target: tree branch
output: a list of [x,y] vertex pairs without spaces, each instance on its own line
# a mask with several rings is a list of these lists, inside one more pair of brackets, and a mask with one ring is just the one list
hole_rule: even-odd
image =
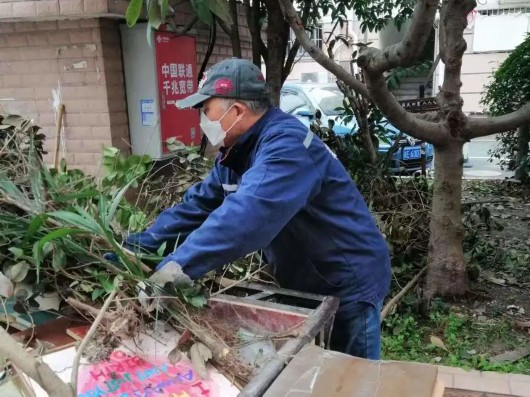
[[381,50],[369,47],[366,47],[360,51],[358,62],[360,67],[374,74],[379,74],[397,67],[409,67],[418,59],[431,33],[438,5],[438,0],[418,0],[413,13],[411,25],[400,42]]
[[[297,54],[300,47],[300,43],[298,39],[296,39],[288,53],[284,66],[284,70],[283,75],[287,77],[291,71]],[[313,0],[306,0],[303,7],[301,20],[304,27],[307,23],[309,15],[310,10],[313,3]]]
[[380,322],[382,323],[391,310],[403,297],[418,281],[421,277],[427,270],[429,266],[425,266],[403,289],[386,304],[382,311],[380,315]]
[[249,0],[243,0],[243,4],[245,8],[247,20],[247,24],[252,37],[253,63],[260,67],[261,63],[261,56],[266,63],[268,59],[268,50],[261,36],[261,32],[259,24],[259,14],[260,0],[253,0],[252,7]]
[[476,6],[475,0],[463,0],[459,1],[447,0],[443,0],[440,15],[440,35],[439,39],[440,47],[440,57],[445,66],[444,71],[444,79],[440,93],[438,95],[438,102],[443,113],[447,115],[450,111],[462,113],[463,100],[460,95],[461,87],[461,74],[462,58],[467,46],[464,36],[464,31],[467,25],[467,16],[472,9]]
[[219,25],[224,32],[230,37],[231,37],[231,29],[225,21],[220,18],[217,18],[216,20]]
[[71,381],[70,383],[73,391],[77,394],[77,385],[79,366],[81,357],[84,350],[86,346],[90,340],[93,336],[104,317],[108,308],[116,296],[119,290],[119,287],[116,287],[105,301],[102,307],[86,335],[83,339],[76,353],[74,358],[72,371],[71,376]]
[[[233,22],[231,26],[231,32],[230,36],[232,47],[233,52],[233,56],[238,58],[242,58],[242,54],[240,37],[239,30],[238,13],[237,4],[236,0],[230,0],[229,2],[230,12]],[[220,18],[217,19],[220,20]]]
[[484,118],[468,117],[468,128],[470,132],[470,137],[475,138],[508,131],[530,122],[530,102],[529,102],[518,110],[508,114],[491,118]]
[[314,44],[307,34],[304,26],[296,10],[290,0],[279,0],[279,4],[285,19],[289,24],[294,32],[300,44],[313,59],[322,66],[357,92],[365,97],[369,98],[370,94],[366,86],[360,82],[352,75],[338,64],[329,58],[319,47]]
[[179,36],[187,34],[193,27],[198,21],[198,17],[196,16],[194,16],[182,29],[177,32],[177,36]]
[[402,107],[388,89],[387,82],[382,74],[374,75],[365,72],[364,76],[369,90],[372,95],[372,99],[377,106],[386,116],[391,123],[400,130],[424,141],[432,143],[436,145],[443,145],[446,140],[448,133],[444,126],[441,124],[423,120],[408,112]]
[[38,383],[50,396],[63,397],[73,397],[75,394],[72,390],[69,384],[63,382],[53,370],[45,363],[36,359],[23,349],[7,332],[3,327],[0,327],[0,356],[10,360],[15,366],[18,369]]

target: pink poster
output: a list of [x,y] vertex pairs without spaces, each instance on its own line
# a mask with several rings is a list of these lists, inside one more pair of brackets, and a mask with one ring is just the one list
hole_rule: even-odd
[[189,362],[181,361],[173,365],[159,359],[152,359],[146,360],[135,355],[118,350],[113,352],[108,360],[96,364],[83,366],[79,373],[78,392],[78,397],[147,397],[154,396],[181,397],[219,397],[219,387],[212,379],[202,379],[198,376]]

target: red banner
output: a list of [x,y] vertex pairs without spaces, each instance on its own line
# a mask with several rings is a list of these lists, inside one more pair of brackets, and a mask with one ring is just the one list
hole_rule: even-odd
[[158,82],[162,149],[164,154],[168,152],[165,143],[170,138],[174,137],[187,145],[200,144],[201,136],[199,124],[199,111],[195,109],[178,109],[174,103],[178,100],[184,98],[197,91],[196,39],[188,36],[178,36],[170,32],[155,32],[154,36],[157,70]]

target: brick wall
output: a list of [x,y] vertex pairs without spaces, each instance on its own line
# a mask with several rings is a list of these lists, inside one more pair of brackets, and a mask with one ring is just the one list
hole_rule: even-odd
[[[0,112],[14,113],[33,118],[35,124],[41,126],[48,139],[45,147],[49,153],[45,160],[51,164],[56,133],[56,118],[52,104],[52,90],[60,90],[65,109],[64,128],[64,156],[69,164],[90,173],[97,173],[100,169],[102,149],[106,146],[115,146],[125,152],[129,152],[129,135],[119,25],[124,20],[103,18],[83,18],[46,21],[0,22]],[[230,38],[219,29],[215,48],[209,62],[209,66],[232,55]],[[208,26],[199,23],[190,33],[197,36],[198,67],[203,63],[209,37]],[[251,58],[251,42],[244,15],[239,15],[243,57]],[[180,19],[177,24],[185,24],[190,18],[192,8],[187,3],[177,10]],[[1,12],[5,1],[0,0],[0,19],[4,18]],[[44,3],[48,0],[40,0],[32,3]]]
[[[65,157],[68,162],[92,173],[97,171],[102,147],[116,143],[114,137],[127,137],[127,120],[125,114],[125,99],[118,27],[110,27],[96,19],[0,23],[0,105],[6,112],[19,114],[33,118],[35,123],[42,127],[47,137],[46,149],[50,152],[45,160],[51,163],[56,132],[56,118],[52,104],[53,100],[52,90],[59,90],[65,107],[64,130],[65,142]],[[120,146],[127,148],[126,141]]]

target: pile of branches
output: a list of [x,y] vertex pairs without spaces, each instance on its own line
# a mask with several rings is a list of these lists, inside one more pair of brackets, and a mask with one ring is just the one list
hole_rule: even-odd
[[[377,154],[375,163],[371,158],[364,139],[357,131],[345,135],[339,136],[333,132],[333,125],[323,126],[318,120],[310,126],[313,130],[336,155],[355,181],[376,220],[381,231],[386,239],[391,251],[394,272],[398,273],[402,264],[406,263],[419,265],[420,258],[426,258],[429,236],[429,227],[433,180],[422,176],[415,176],[411,178],[405,178],[392,174],[389,170],[393,153],[390,149],[386,155]],[[378,130],[370,135],[376,138],[374,144],[376,151],[378,139],[387,139],[385,130]]]
[[[158,254],[133,257],[121,248],[121,238],[130,232],[144,229],[162,209],[178,202],[188,187],[203,178],[209,167],[207,160],[175,143],[173,149],[179,151],[171,167],[172,178],[164,177],[159,169],[154,169],[151,159],[145,156],[123,157],[116,148],[105,149],[103,164],[105,177],[97,179],[78,170],[69,170],[64,160],[58,169],[49,169],[43,162],[43,137],[37,126],[19,116],[0,117],[0,270],[0,300],[15,299],[17,310],[28,313],[36,307],[35,297],[48,291],[57,291],[61,299],[61,313],[77,311],[94,316],[105,309],[106,331],[118,338],[129,336],[141,324],[154,320],[153,314],[138,302],[138,285],[145,285],[152,289],[160,287],[150,285],[149,276],[155,264],[163,258]],[[206,303],[203,285],[197,283],[192,287],[160,291],[175,298],[165,300],[163,314],[176,329],[191,336],[191,341],[200,342],[210,350],[214,360],[224,373],[245,383],[253,370],[241,362],[235,352],[236,348],[229,345],[211,330],[201,324],[201,309]],[[108,261],[102,256],[109,251],[117,254],[118,261]],[[30,286],[30,291],[21,288],[15,293],[18,284]],[[6,353],[0,348],[0,356]],[[138,204],[143,201],[142,209]]]

